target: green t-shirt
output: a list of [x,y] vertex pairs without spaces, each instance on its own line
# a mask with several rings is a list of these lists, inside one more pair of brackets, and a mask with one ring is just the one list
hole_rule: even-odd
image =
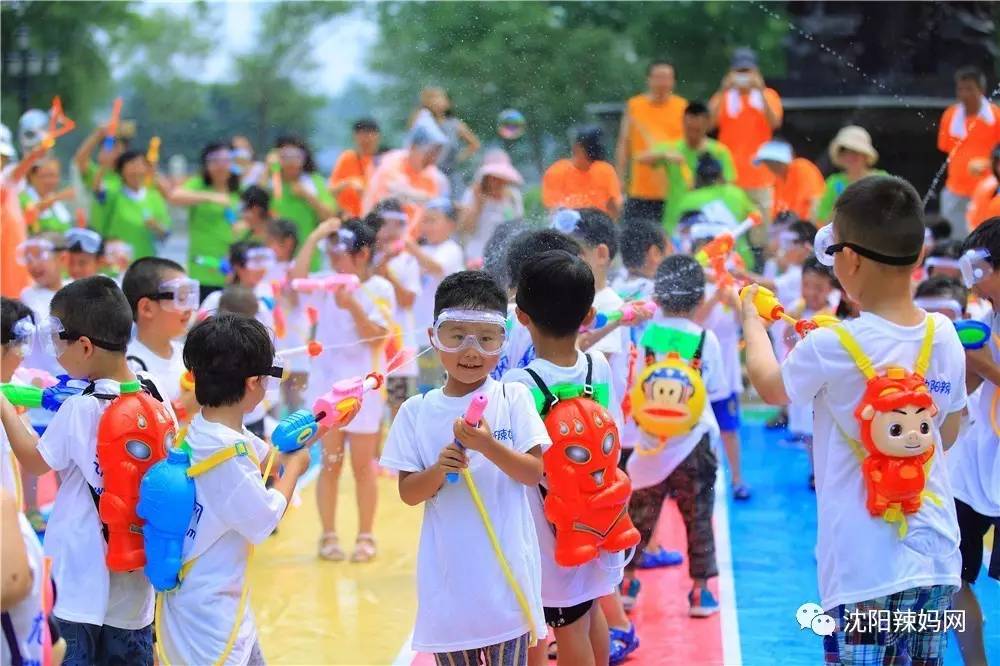
[[[189,239],[188,250],[188,274],[202,284],[213,286],[224,286],[226,276],[213,267],[195,264],[196,257],[204,257],[220,261],[228,256],[229,246],[236,241],[232,229],[232,225],[226,220],[226,207],[213,203],[201,203],[189,207],[188,228]],[[213,192],[213,188],[205,184],[201,175],[186,180],[181,189],[194,192]],[[230,193],[231,208],[234,212],[239,209],[240,202],[238,192]]]
[[743,189],[729,183],[723,183],[700,188],[686,192],[677,199],[677,205],[665,211],[664,227],[669,235],[673,233],[681,215],[685,212],[695,210],[702,210],[711,221],[732,226],[739,224],[752,212],[756,210],[756,206]]
[[145,219],[153,219],[166,230],[172,226],[165,201],[158,191],[153,188],[144,188],[138,193],[133,193],[123,187],[116,191],[108,191],[105,202],[102,206],[103,227],[98,227],[102,236],[107,240],[122,240],[131,246],[134,259],[156,255],[154,234],[145,224]]
[[102,186],[106,194],[104,203],[100,201],[93,189],[99,166],[95,162],[90,161],[81,176],[84,183],[89,190],[92,198],[90,209],[89,227],[96,230],[103,229],[105,223],[104,216],[107,210],[107,197],[121,190],[122,184],[120,176],[113,170],[105,170],[102,179]]
[[[290,220],[296,225],[301,243],[322,221],[306,199],[295,195],[292,191],[292,183],[285,181],[282,185],[282,196],[273,198],[271,204],[272,211],[278,217]],[[334,210],[338,207],[326,187],[325,180],[315,172],[309,175],[315,187],[316,197],[319,201]],[[311,270],[316,271],[320,269],[320,260],[318,251],[313,257]]]
[[[711,138],[706,138],[703,147],[698,150],[692,149],[684,139],[658,144],[658,149],[674,151],[680,153],[684,160],[684,164],[675,164],[665,160],[660,162],[659,166],[665,169],[668,183],[667,206],[668,210],[678,205],[683,194],[691,189],[697,167],[699,155],[707,153],[720,162],[724,181],[729,184],[736,181],[736,172],[731,153],[725,145]],[[664,213],[669,217],[675,214],[679,217],[680,211]]]
[[[817,206],[817,210],[815,220],[817,224],[822,225],[830,221],[830,217],[837,199],[850,183],[847,178],[846,174],[841,172],[830,175],[826,180],[826,187],[822,196]],[[887,175],[887,172],[880,170],[874,170],[868,175]]]
[[[60,204],[56,204],[55,206],[51,206],[39,214],[37,221],[37,232],[43,232],[52,231],[62,233],[69,229],[72,225],[72,217],[66,208]],[[23,210],[27,211],[29,207],[36,204],[38,200],[33,197],[26,190],[19,193],[19,200]],[[59,216],[60,211],[64,213],[63,216]]]

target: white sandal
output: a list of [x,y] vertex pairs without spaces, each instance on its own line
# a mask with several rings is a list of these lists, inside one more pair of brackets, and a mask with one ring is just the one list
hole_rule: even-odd
[[335,532],[326,532],[320,537],[318,556],[322,559],[330,561],[344,561],[346,558],[346,554],[339,544],[338,538]]
[[364,563],[372,561],[376,555],[376,542],[373,533],[361,533],[358,534],[354,551],[351,557],[351,562],[356,563]]

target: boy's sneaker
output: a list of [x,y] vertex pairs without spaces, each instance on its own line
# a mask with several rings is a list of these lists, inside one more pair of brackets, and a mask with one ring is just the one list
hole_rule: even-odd
[[707,587],[704,588],[700,588],[697,592],[693,591],[689,593],[688,598],[690,606],[689,611],[689,616],[703,618],[708,617],[720,611],[719,603]]

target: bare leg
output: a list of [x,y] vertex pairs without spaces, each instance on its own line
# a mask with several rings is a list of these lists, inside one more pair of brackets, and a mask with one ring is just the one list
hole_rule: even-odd
[[629,630],[631,624],[625,612],[619,592],[617,589],[613,594],[601,598],[599,602],[604,615],[609,626],[615,628],[625,631]]
[[553,629],[558,647],[557,666],[606,666],[608,649],[607,645],[609,639],[606,622],[603,631],[605,646],[603,662],[595,662],[595,651],[592,645],[591,631],[592,627],[592,617],[594,609],[600,609],[596,603],[592,610],[572,624]]
[[598,666],[605,666],[609,663],[610,649],[610,639],[608,623],[606,619],[599,603],[595,603],[589,613],[591,617],[589,636],[594,656],[594,663]]
[[732,480],[732,485],[735,487],[742,484],[741,453],[741,445],[738,431],[721,432],[730,469]]
[[977,599],[969,583],[963,580],[960,590],[954,594],[954,603],[955,609],[965,613],[965,631],[955,632],[965,666],[986,666],[986,658],[983,631],[983,618],[981,609]]
[[377,500],[377,486],[375,462],[375,453],[379,438],[379,434],[350,434],[350,452],[351,464],[356,486],[356,499],[358,504],[359,520],[359,533],[371,533],[373,529]]
[[326,433],[322,439],[323,451],[317,483],[316,496],[323,534],[335,532],[336,509],[340,474],[343,466],[344,446],[345,434],[335,429]]

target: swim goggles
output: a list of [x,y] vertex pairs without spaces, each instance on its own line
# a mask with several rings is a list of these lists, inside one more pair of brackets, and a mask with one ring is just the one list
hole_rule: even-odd
[[116,343],[103,340],[71,330],[67,330],[61,321],[57,316],[51,315],[36,325],[35,337],[41,350],[48,354],[58,358],[66,351],[69,346],[81,338],[86,337],[96,347],[110,351],[123,352],[127,349],[127,342]]
[[321,251],[336,253],[353,253],[357,251],[357,235],[351,229],[339,229],[327,238],[321,240],[318,246]]
[[928,257],[924,262],[924,268],[942,268],[956,270],[961,270],[961,263],[959,260],[947,257]]
[[432,335],[432,341],[435,348],[443,352],[454,353],[471,348],[486,356],[498,356],[503,349],[506,339],[506,317],[498,312],[460,309],[446,309],[439,314],[434,323]]
[[101,250],[102,240],[100,234],[90,229],[74,227],[65,232],[64,239],[67,248],[71,251],[81,251],[88,254],[99,255]]
[[959,266],[963,281],[967,288],[971,288],[976,284],[988,278],[994,271],[991,261],[991,255],[988,249],[982,248],[975,248],[967,251],[959,258]]
[[819,229],[813,242],[815,257],[822,264],[831,268],[834,264],[834,256],[845,248],[849,248],[860,256],[882,264],[897,266],[909,266],[915,264],[920,259],[920,253],[903,256],[890,256],[863,247],[853,242],[835,242],[833,224],[830,223]]
[[36,328],[31,317],[23,317],[15,323],[12,329],[12,337],[4,346],[11,348],[19,348],[19,352],[23,357],[30,353],[36,333]]
[[248,248],[245,257],[245,267],[251,270],[268,270],[276,263],[276,256],[273,250],[267,247]]
[[805,245],[806,241],[800,238],[798,234],[793,231],[785,230],[778,233],[777,239],[779,250],[786,251],[797,245]]
[[927,311],[946,311],[951,313],[955,319],[960,319],[964,313],[964,309],[958,301],[952,298],[944,297],[919,297],[914,299],[914,304],[919,307]]
[[112,263],[116,265],[127,265],[131,262],[133,254],[131,246],[127,242],[119,240],[110,240],[105,243],[105,257]]
[[18,265],[22,266],[26,266],[30,264],[51,259],[56,249],[55,245],[50,240],[39,238],[32,238],[24,241],[17,246],[15,252],[15,259]]
[[157,293],[147,297],[152,300],[159,301],[164,309],[175,312],[184,312],[196,310],[199,305],[200,285],[199,281],[188,277],[179,277],[159,283]]

